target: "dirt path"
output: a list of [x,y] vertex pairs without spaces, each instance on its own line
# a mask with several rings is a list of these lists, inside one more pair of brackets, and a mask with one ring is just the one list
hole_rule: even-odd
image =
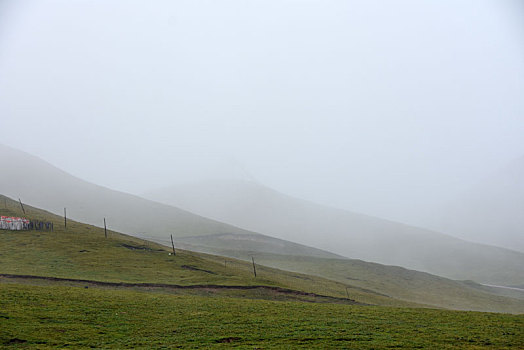
[[369,305],[358,302],[352,299],[335,297],[272,286],[256,285],[247,286],[239,285],[181,285],[158,283],[140,283],[118,282],[106,282],[89,280],[40,276],[8,274],[0,274],[0,283],[13,282],[30,284],[61,285],[74,286],[87,288],[91,287],[98,288],[129,289],[146,291],[164,291],[169,292],[184,291],[203,292],[206,294],[218,294],[229,291],[246,291],[251,293],[242,297],[257,299],[280,300],[295,300],[307,302],[328,303],[339,303],[355,305]]

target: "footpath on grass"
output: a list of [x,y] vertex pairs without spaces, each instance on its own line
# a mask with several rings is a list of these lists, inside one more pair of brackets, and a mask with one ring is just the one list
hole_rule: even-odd
[[[0,283],[12,282],[17,283],[27,283],[64,285],[64,284],[87,288],[91,287],[98,288],[130,289],[148,291],[190,291],[203,292],[211,295],[229,291],[237,292],[240,291],[253,291],[248,295],[242,295],[243,297],[259,299],[267,299],[267,297],[278,297],[275,299],[287,300],[291,299],[299,301],[322,303],[335,303],[355,305],[371,305],[362,303],[349,298],[342,298],[295,290],[273,286],[257,285],[215,285],[211,284],[189,285],[181,285],[161,283],[140,283],[118,282],[107,282],[92,280],[65,278],[29,275],[5,274],[0,274]],[[240,296],[234,294],[230,296]]]

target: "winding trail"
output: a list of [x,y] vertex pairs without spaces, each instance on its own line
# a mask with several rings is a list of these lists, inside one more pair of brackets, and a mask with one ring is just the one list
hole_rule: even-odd
[[[6,274],[0,274],[0,283],[11,282],[29,283],[34,282],[45,282],[53,284],[85,287],[137,289],[145,291],[160,290],[175,291],[179,290],[202,291],[208,293],[218,293],[221,291],[256,291],[266,293],[262,295],[253,294],[248,297],[258,299],[273,299],[270,297],[282,296],[299,301],[323,303],[339,303],[355,305],[371,305],[355,301],[352,299],[329,296],[313,293],[272,286],[258,285],[214,285],[210,284],[190,285],[182,285],[159,283],[141,283],[119,282],[109,282],[90,280],[42,276],[28,275]],[[262,298],[266,296],[270,298]]]

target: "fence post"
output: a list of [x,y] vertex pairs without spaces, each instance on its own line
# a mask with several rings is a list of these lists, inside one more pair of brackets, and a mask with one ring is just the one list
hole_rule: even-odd
[[23,205],[19,197],[19,201],[24,214],[25,214],[25,210]]
[[172,234],[169,236],[171,237],[171,241],[172,245],[173,255],[176,255],[174,243]]
[[255,279],[257,277],[256,268],[253,256],[252,259],[253,269]]

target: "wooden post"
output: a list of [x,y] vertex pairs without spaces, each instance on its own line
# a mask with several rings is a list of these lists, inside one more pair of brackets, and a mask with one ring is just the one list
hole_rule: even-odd
[[173,251],[173,255],[176,255],[174,244],[173,238],[171,233],[171,236],[170,234],[172,246]]
[[67,229],[67,221],[66,212],[66,208],[64,208],[64,228]]
[[347,299],[351,299],[349,297],[348,289],[349,288],[345,287],[347,298]]
[[23,205],[19,197],[19,201],[24,214],[25,214],[25,210]]
[[105,237],[107,240],[107,235],[106,220],[104,216],[104,227]]
[[255,279],[257,276],[256,272],[256,268],[254,260],[254,259],[252,256],[253,270]]

